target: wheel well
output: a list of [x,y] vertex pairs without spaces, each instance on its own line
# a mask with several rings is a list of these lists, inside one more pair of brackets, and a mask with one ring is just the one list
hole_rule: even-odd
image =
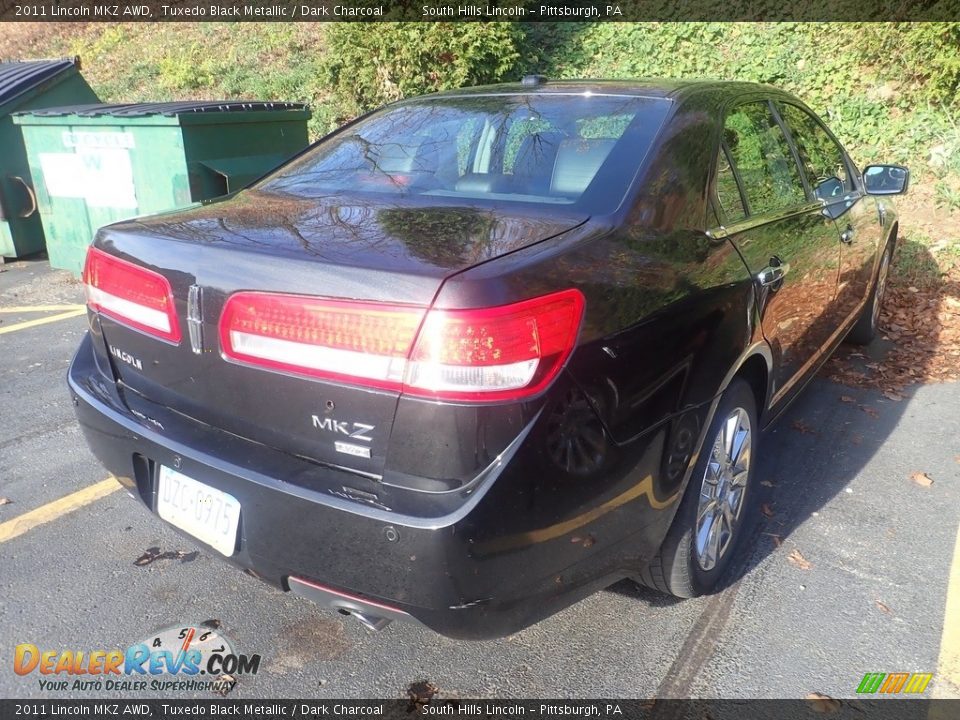
[[760,354],[755,354],[747,359],[737,372],[737,376],[747,381],[753,391],[755,397],[758,417],[762,417],[766,409],[768,390],[768,370],[765,359]]

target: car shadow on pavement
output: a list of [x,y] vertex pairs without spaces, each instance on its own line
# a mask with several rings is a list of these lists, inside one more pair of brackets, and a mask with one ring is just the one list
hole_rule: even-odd
[[683,599],[664,594],[657,590],[644,586],[633,580],[626,579],[609,586],[606,590],[643,603],[650,607],[662,608],[672,606],[685,601]]

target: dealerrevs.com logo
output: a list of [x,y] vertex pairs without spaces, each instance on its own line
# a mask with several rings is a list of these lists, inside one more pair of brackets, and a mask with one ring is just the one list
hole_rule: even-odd
[[123,650],[42,650],[33,643],[22,643],[16,646],[14,654],[14,672],[22,677],[37,674],[40,689],[46,691],[128,691],[155,690],[168,691],[185,690],[189,691],[206,690],[224,694],[232,689],[236,682],[236,676],[258,673],[261,658],[259,654],[247,655],[235,653],[231,642],[216,628],[220,623],[210,620],[206,623],[177,625],[165,628]]

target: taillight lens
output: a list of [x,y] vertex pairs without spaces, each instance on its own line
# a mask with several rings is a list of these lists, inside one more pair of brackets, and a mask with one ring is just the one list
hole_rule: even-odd
[[411,354],[405,380],[405,392],[447,399],[472,400],[516,399],[538,393],[554,379],[575,346],[584,306],[583,296],[578,290],[568,290],[512,304],[492,308],[461,310],[430,310]]
[[173,301],[172,291],[169,281],[160,274],[116,257],[91,246],[87,253],[83,276],[88,306],[93,310],[110,317],[123,324],[175,344],[180,342],[181,335]]
[[581,292],[571,289],[505,306],[464,310],[431,310],[410,306],[336,300],[294,295],[242,291],[228,298],[220,322],[221,348],[226,357],[246,364],[340,380],[437,399],[480,401],[515,399],[533,395],[545,388],[558,373],[575,345],[585,304]]
[[221,348],[226,357],[242,362],[284,371],[293,371],[332,379],[361,380],[362,384],[391,389],[401,388],[406,359],[425,311],[421,308],[257,292],[240,292],[229,297],[222,313],[220,327]]

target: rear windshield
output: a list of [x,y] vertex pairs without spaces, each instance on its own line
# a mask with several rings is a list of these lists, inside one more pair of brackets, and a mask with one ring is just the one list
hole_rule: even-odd
[[331,137],[259,184],[262,190],[306,197],[345,193],[435,197],[484,202],[509,202],[571,206],[593,213],[613,211],[620,203],[669,108],[669,101],[642,97],[584,94],[520,95],[458,96],[425,99],[392,106]]

